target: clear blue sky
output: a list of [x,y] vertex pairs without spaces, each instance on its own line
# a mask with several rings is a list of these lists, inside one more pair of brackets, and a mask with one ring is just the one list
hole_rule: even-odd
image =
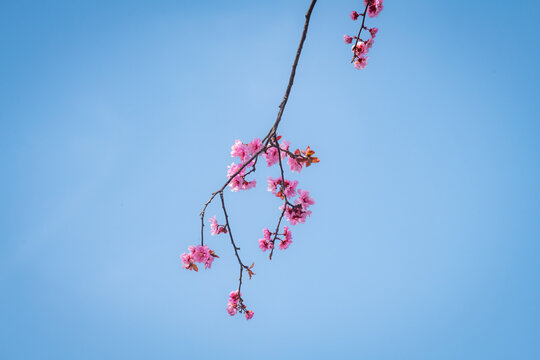
[[[317,201],[309,222],[295,227],[293,245],[269,262],[256,246],[263,227],[276,223],[278,202],[262,186],[241,194],[226,193],[233,229],[247,262],[255,261],[255,278],[245,284],[245,299],[256,315],[251,321],[226,314],[227,294],[237,286],[237,265],[226,238],[212,238],[211,245],[221,257],[210,271],[190,272],[182,270],[178,256],[198,240],[200,210],[208,195],[223,183],[232,142],[264,135],[274,121],[300,35],[308,1],[4,1],[0,3],[0,359],[331,359],[539,359],[540,326],[540,154],[538,4],[533,1],[385,1],[385,10],[368,24],[380,27],[367,69],[359,72],[349,64],[350,49],[341,38],[358,30],[348,16],[362,1],[318,1],[294,87],[279,132],[296,147],[312,146],[322,162],[295,176]],[[260,169],[259,184],[278,169]],[[208,215],[219,214],[219,207],[212,207]]]

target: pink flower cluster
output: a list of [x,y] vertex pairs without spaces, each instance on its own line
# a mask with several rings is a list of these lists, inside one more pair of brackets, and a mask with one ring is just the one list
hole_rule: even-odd
[[[290,143],[284,139],[279,145],[273,144],[263,144],[259,138],[256,138],[246,145],[239,140],[236,140],[231,149],[231,156],[240,158],[240,164],[233,163],[228,166],[227,177],[232,180],[228,183],[231,191],[247,190],[256,186],[256,180],[249,181],[244,178],[249,174],[254,171],[257,160],[256,155],[260,155],[264,157],[269,167],[275,165],[281,158],[282,162],[286,159],[291,171],[300,172],[303,167],[308,167],[313,163],[318,163],[319,159],[312,154],[316,153],[308,146],[306,150],[301,151],[297,148],[294,153],[289,151]],[[277,140],[281,139],[280,135]]]
[[228,302],[227,307],[227,311],[229,315],[234,316],[238,312],[244,312],[247,320],[249,320],[254,317],[254,312],[250,310],[247,310],[245,305],[242,303],[241,293],[237,290],[230,293]]
[[[298,181],[285,179],[283,175],[284,168],[283,164],[287,163],[292,171],[300,172],[302,168],[311,166],[311,164],[320,162],[318,158],[314,156],[315,152],[308,147],[301,152],[298,148],[293,152],[289,151],[290,143],[284,140],[280,142],[281,136],[274,135],[265,138],[264,143],[258,137],[246,144],[239,140],[235,141],[231,148],[231,156],[237,158],[240,162],[229,165],[227,173],[229,187],[232,191],[247,190],[256,186],[256,180],[246,180],[246,176],[254,172],[259,156],[263,157],[269,167],[280,163],[281,177],[275,179],[268,177],[268,190],[283,200],[282,211],[275,234],[266,229],[263,230],[264,237],[259,240],[259,247],[264,251],[269,250],[273,251],[276,240],[279,241],[279,250],[286,250],[292,243],[292,233],[287,225],[283,227],[283,232],[280,232],[280,225],[283,217],[287,218],[292,225],[305,221],[311,213],[307,208],[315,203],[309,196],[309,192],[301,189],[297,189]],[[210,268],[214,258],[218,256],[206,246],[189,246],[189,252],[181,255],[182,265],[186,269],[198,271],[197,263],[204,263],[206,268]],[[243,302],[239,291],[232,291],[229,296],[227,311],[231,316],[243,312],[248,320],[254,316],[254,312],[247,309]],[[229,223],[219,224],[215,215],[209,220],[211,235],[229,233]],[[236,254],[241,268],[241,272],[246,271],[250,279],[255,275],[253,271],[254,263],[247,267]],[[220,194],[225,215],[227,218],[222,190],[213,194],[211,200],[216,194]],[[230,236],[235,251],[239,249],[234,242],[233,237]],[[242,275],[239,279],[239,290],[242,284]],[[203,219],[206,205],[202,213]]]
[[248,190],[256,186],[256,180],[248,181],[244,177],[249,173],[246,173],[246,168],[255,166],[255,161],[253,161],[245,166],[244,166],[249,159],[262,150],[263,144],[259,138],[256,138],[247,144],[242,143],[240,140],[236,140],[231,149],[231,156],[240,158],[240,163],[235,165],[234,161],[228,168],[227,175],[229,179],[234,175],[234,177],[229,184],[231,191]]
[[195,263],[204,263],[205,269],[211,268],[212,263],[214,260],[214,258],[219,258],[219,256],[212,250],[207,246],[198,245],[198,246],[188,246],[189,253],[184,253],[180,256],[182,263],[183,268],[190,270],[198,271],[198,267]]
[[[268,191],[271,191],[275,195],[283,200],[285,197],[290,198],[297,196],[296,188],[298,183],[296,180],[292,181],[285,179],[284,182],[281,178],[273,179],[270,176],[268,179]],[[278,189],[279,186],[279,191]]]
[[[352,47],[354,67],[359,70],[364,69],[367,65],[368,58],[367,54],[373,45],[375,36],[378,32],[378,28],[368,28],[364,26],[366,12],[371,17],[376,17],[383,10],[383,0],[363,0],[366,6],[364,14],[359,14],[355,11],[351,12],[350,16],[352,20],[356,20],[361,16],[364,18],[358,36],[352,37],[348,35],[344,35],[344,43],[351,44],[355,38],[356,40],[355,44]],[[371,37],[367,40],[361,40],[360,35],[364,29],[369,31]]]
[[273,240],[271,236],[275,233],[270,232],[267,228],[263,229],[264,238],[259,239],[259,248],[264,252],[273,249],[275,241],[278,240],[280,241],[279,248],[280,250],[284,250],[288,248],[292,242],[292,232],[290,231],[288,226],[285,226],[283,230],[284,230],[282,234],[276,234]]
[[311,215],[312,211],[308,210],[309,206],[313,205],[316,202],[309,196],[309,192],[298,188],[298,197],[294,202],[294,204],[287,200],[280,208],[281,210],[285,209],[284,214],[285,218],[289,221],[291,225],[295,225],[298,223],[305,223],[307,217]]
[[[287,152],[289,149],[290,144],[288,141],[284,140],[279,146],[280,150],[279,153],[277,147],[267,147],[263,153],[264,154],[262,154],[266,161],[268,166],[272,166],[277,163],[278,163],[280,156],[282,160],[286,158],[287,156]],[[280,138],[282,137],[278,137],[278,141]]]
[[210,226],[211,230],[211,235],[217,235],[223,233],[227,234],[227,230],[225,225],[218,225],[216,218],[216,216],[213,217],[209,219],[209,221],[211,224]]
[[377,17],[379,14],[383,9],[383,0],[364,0],[364,3],[367,7],[367,14],[371,17]]

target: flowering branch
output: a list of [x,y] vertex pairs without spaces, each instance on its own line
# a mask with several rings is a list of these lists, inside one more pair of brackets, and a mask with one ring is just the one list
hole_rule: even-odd
[[[373,45],[375,36],[378,31],[377,27],[368,29],[365,25],[366,14],[370,17],[377,17],[379,13],[383,10],[383,0],[364,0],[365,6],[364,12],[360,14],[353,10],[350,15],[351,19],[355,22],[361,15],[362,19],[361,27],[358,32],[358,35],[354,37],[355,43],[353,47],[352,46],[353,57],[351,61],[357,69],[363,69],[366,67],[368,58],[366,55]],[[370,39],[365,41],[361,39],[361,34],[364,29],[370,31]],[[344,41],[349,44],[352,43],[353,38],[348,35],[344,35]]]
[[[281,212],[274,233],[267,228],[263,229],[264,238],[258,240],[260,248],[263,252],[270,250],[269,257],[270,261],[274,253],[276,241],[279,241],[279,250],[286,250],[292,242],[292,234],[288,226],[281,228],[284,217],[293,226],[299,223],[304,223],[311,214],[309,207],[315,203],[306,190],[297,189],[298,181],[286,179],[283,162],[286,159],[291,171],[300,173],[303,168],[319,162],[318,157],[312,156],[316,153],[308,147],[304,150],[289,151],[290,143],[284,140],[280,142],[281,137],[276,134],[290,95],[300,57],[306,37],[312,12],[317,0],[312,0],[305,16],[304,26],[283,99],[280,104],[276,120],[264,138],[256,138],[246,144],[237,139],[231,149],[231,156],[241,159],[238,164],[233,162],[227,169],[227,181],[217,190],[213,192],[200,213],[201,225],[201,245],[188,247],[189,252],[181,255],[183,267],[189,270],[199,271],[196,263],[204,263],[206,269],[210,268],[214,258],[218,257],[204,242],[204,220],[207,208],[219,194],[225,223],[220,225],[215,216],[209,219],[211,235],[228,234],[240,269],[238,281],[238,288],[230,293],[227,308],[228,314],[244,313],[248,321],[255,313],[247,309],[241,294],[244,270],[248,273],[250,280],[254,274],[253,270],[254,262],[248,267],[241,258],[239,253],[240,249],[234,239],[224,197],[224,191],[227,186],[233,191],[248,190],[256,186],[256,180],[249,180],[248,176],[255,172],[259,156],[264,157],[269,168],[279,162],[280,176],[275,179],[268,177],[268,190],[284,202],[279,208]],[[366,13],[373,18],[382,10],[382,0],[364,0],[366,7],[362,16],[362,24],[353,48],[355,67],[360,68],[357,63],[368,60],[364,56],[371,45],[377,29],[368,29],[373,37],[365,42],[360,38],[362,29],[367,29],[364,25]],[[353,11],[350,16],[355,20],[361,15]],[[352,43],[353,38],[345,35],[345,42]]]

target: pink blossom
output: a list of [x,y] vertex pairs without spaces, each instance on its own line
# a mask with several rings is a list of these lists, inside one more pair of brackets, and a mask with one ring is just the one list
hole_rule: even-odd
[[184,253],[181,255],[181,259],[183,268],[188,269],[193,263],[193,254],[191,253]]
[[[229,178],[234,174],[240,170],[242,166],[242,164],[236,164],[233,162],[232,164],[228,166],[227,175]],[[243,175],[245,172],[245,168],[238,174],[239,175]]]
[[367,40],[366,43],[366,48],[367,46],[366,54],[367,52],[368,51],[370,50],[373,45],[374,41],[373,38],[371,38]]
[[244,181],[243,185],[242,190],[248,190],[252,188],[256,187],[256,180],[249,181],[249,182],[244,180]]
[[302,166],[295,158],[291,157],[289,157],[288,161],[291,171],[296,172],[301,172],[302,168]]
[[[230,181],[229,185],[230,189],[234,192],[241,190],[247,190],[252,188],[256,186],[256,180],[250,181],[245,180],[246,173],[244,168]],[[228,166],[227,176],[229,178],[241,169],[242,164],[235,164],[234,162]]]
[[309,191],[301,190],[303,189],[298,189],[298,197],[295,201],[296,204],[300,204],[305,209],[306,209],[311,205],[315,204],[315,201],[311,198],[309,196]]
[[247,151],[249,155],[253,155],[262,149],[263,145],[260,139],[258,138],[256,138],[250,142],[247,146]]
[[280,242],[279,247],[280,250],[284,250],[288,248],[292,242],[292,240],[288,239],[290,240],[285,239]]
[[348,44],[351,44],[353,39],[353,38],[348,35],[344,35],[343,38],[344,38],[344,42]]
[[298,184],[298,181],[296,180],[293,181],[285,180],[285,186],[284,193],[287,198],[292,198],[296,196],[296,188]]
[[194,254],[194,258],[195,262],[198,262],[203,263],[207,261],[207,260],[210,255],[208,246],[204,246],[198,245],[200,246],[197,246]]
[[283,234],[285,238],[285,240],[291,240],[292,238],[292,232],[290,231],[288,226],[285,226],[284,228],[284,232]]
[[266,228],[264,230],[263,228],[264,239],[266,240],[270,240],[271,238],[272,233]]
[[[383,0],[368,0],[364,0],[364,4],[368,6],[368,8],[367,12],[370,17],[376,17],[383,9]],[[369,1],[369,5],[368,5],[368,1]]]
[[215,258],[213,258],[215,257],[210,255],[209,257],[208,255],[208,257],[204,263],[205,267],[205,269],[210,269],[213,262]]
[[186,269],[198,271],[198,268],[195,263],[204,263],[206,269],[211,268],[212,263],[217,256],[214,251],[213,251],[206,246],[199,245],[197,246],[188,246],[189,253],[185,253],[180,256],[182,261],[182,266]]
[[253,318],[254,314],[254,312],[250,310],[248,310],[245,312],[245,316],[247,320],[249,320]]
[[355,61],[354,66],[357,69],[361,70],[365,68],[367,64],[367,61],[368,57],[364,57],[366,58],[359,58]]
[[231,156],[234,157],[239,157],[242,162],[246,161],[248,156],[247,152],[247,148],[245,144],[243,144],[240,140],[236,140],[232,147],[231,148]]
[[263,156],[267,162],[267,164],[269,167],[275,164],[279,161],[279,157],[277,149],[274,147],[270,147],[263,152]]
[[264,252],[267,250],[271,250],[274,246],[274,244],[270,241],[265,240],[267,239],[259,239],[259,248]]
[[353,45],[352,50],[354,53],[356,57],[362,57],[367,53],[369,49],[363,41],[357,41],[359,42],[355,45]]
[[238,302],[241,296],[241,293],[237,290],[230,292],[229,297],[230,301]]
[[228,303],[227,308],[227,312],[228,312],[230,316],[234,316],[237,313],[236,304],[234,304]]
[[356,11],[352,11],[350,15],[351,19],[354,21],[358,19],[359,15]]
[[378,31],[378,28],[374,27],[374,28],[369,29],[370,34],[373,39],[376,35]]
[[[296,196],[296,187],[298,183],[296,180],[292,181],[285,179],[284,183],[281,178],[273,179],[270,176],[268,179],[268,191],[271,191],[275,195],[279,197],[283,198],[283,196],[290,198]],[[277,190],[279,185],[279,191]]]
[[281,156],[282,160],[286,158],[289,155],[285,152],[288,151],[290,146],[290,142],[286,140],[283,140],[280,145],[281,152]]
[[[311,211],[303,209],[301,205],[296,205],[292,206],[286,206],[284,215],[291,225],[295,225],[298,223],[303,223],[305,222],[307,217],[311,215]],[[281,209],[283,208],[282,206]]]
[[281,179],[277,178],[276,179],[272,179],[270,176],[268,179],[268,189],[266,189],[274,194],[276,194],[278,185],[281,183]]
[[211,224],[210,226],[211,230],[211,235],[216,235],[218,232],[218,226],[216,218],[216,216],[213,217],[209,219],[209,220]]

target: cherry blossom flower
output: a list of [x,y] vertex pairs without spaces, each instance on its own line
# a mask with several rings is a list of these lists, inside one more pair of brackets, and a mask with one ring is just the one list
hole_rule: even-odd
[[192,266],[194,262],[193,255],[192,253],[184,253],[180,256],[181,258],[183,268],[188,269],[190,269]]
[[315,204],[315,201],[311,198],[309,196],[309,191],[301,190],[303,189],[298,189],[298,197],[295,201],[296,204],[300,204],[303,208],[307,208],[311,205]]
[[370,34],[373,39],[376,35],[378,31],[378,28],[376,27],[369,29]]
[[267,163],[268,167],[269,167],[277,163],[279,160],[278,150],[274,147],[270,147],[263,152],[263,156],[265,159]]
[[359,42],[355,45],[353,45],[352,50],[354,53],[356,57],[362,57],[367,53],[369,49],[363,41],[357,41]]
[[355,61],[354,66],[355,68],[360,70],[364,69],[367,65],[368,56],[364,58],[359,58]]
[[[252,188],[256,186],[256,180],[250,181],[245,180],[246,173],[244,168],[230,181],[229,186],[231,191],[235,192],[241,190],[247,190]],[[240,170],[242,166],[241,164],[235,164],[234,162],[228,166],[227,177],[231,178],[230,177]]]
[[292,235],[291,231],[290,231],[288,226],[285,226],[284,229],[284,234],[283,234],[285,238],[285,240],[290,240],[292,239]]
[[198,271],[197,263],[204,263],[206,269],[210,269],[215,257],[216,258],[219,257],[214,251],[207,246],[197,245],[199,246],[189,246],[188,249],[189,253],[184,253],[180,256],[182,263],[183,268],[190,270]]
[[266,228],[264,230],[263,228],[264,239],[266,240],[270,240],[271,238],[272,233]]
[[344,42],[348,44],[351,44],[353,39],[352,37],[348,35],[344,35],[343,38],[344,38]]
[[[383,10],[383,0],[364,0],[364,4],[368,7],[367,12],[370,17],[377,17],[379,13]],[[369,6],[368,4],[369,1]]]
[[[296,205],[292,206],[286,206],[285,210],[284,215],[291,225],[295,225],[298,223],[303,223],[305,222],[307,217],[311,215],[311,211],[303,209],[304,208],[300,205]],[[280,208],[283,209],[283,207]]]
[[350,16],[353,21],[357,20],[360,15],[355,11],[352,11],[350,15]]
[[273,249],[274,245],[272,241],[271,240],[271,236],[272,234],[266,227],[263,231],[264,238],[260,239],[259,240],[259,247],[264,253],[264,251]]
[[227,312],[228,312],[230,316],[234,316],[237,313],[236,304],[234,304],[228,303],[227,308]]
[[282,239],[279,245],[279,249],[282,250],[284,250],[288,248],[292,242],[292,234],[288,226],[286,226],[284,227],[284,231],[283,233],[284,239]]
[[366,43],[366,44],[367,49],[366,54],[368,50],[369,51],[373,45],[374,41],[373,38],[371,38],[367,40]]
[[[268,190],[278,197],[285,198],[283,197],[291,198],[296,196],[296,189],[298,182],[297,180],[292,181],[285,179],[284,183],[281,178],[273,179],[270,176],[268,179]],[[279,191],[278,189],[279,186]]]
[[291,157],[289,157],[288,162],[289,168],[290,166],[291,171],[296,172],[301,172],[302,168],[302,164],[299,163],[295,158]]
[[206,262],[206,261],[210,255],[208,246],[204,246],[198,245],[200,246],[197,246],[195,251],[194,254],[194,258],[195,262],[203,263]]
[[240,140],[236,140],[232,147],[231,148],[231,156],[234,157],[239,157],[242,162],[244,162],[247,160],[248,154],[247,148],[245,144],[243,144]]
[[273,249],[274,245],[272,242],[265,239],[259,239],[259,247],[264,253],[266,250],[270,250]]
[[241,296],[241,292],[237,291],[239,290],[235,290],[230,292],[229,297],[230,301],[238,302]]
[[245,314],[246,319],[249,320],[253,318],[254,314],[254,312],[250,310],[247,310]]
[[285,239],[280,242],[279,247],[280,250],[284,250],[288,248],[292,242],[292,240],[289,240]]
[[213,217],[209,219],[209,221],[211,224],[210,226],[211,230],[211,235],[217,235],[218,231],[218,226],[216,218],[216,216]]
[[260,139],[258,138],[256,138],[250,142],[247,146],[247,153],[251,156],[253,155],[262,149],[263,145]]

